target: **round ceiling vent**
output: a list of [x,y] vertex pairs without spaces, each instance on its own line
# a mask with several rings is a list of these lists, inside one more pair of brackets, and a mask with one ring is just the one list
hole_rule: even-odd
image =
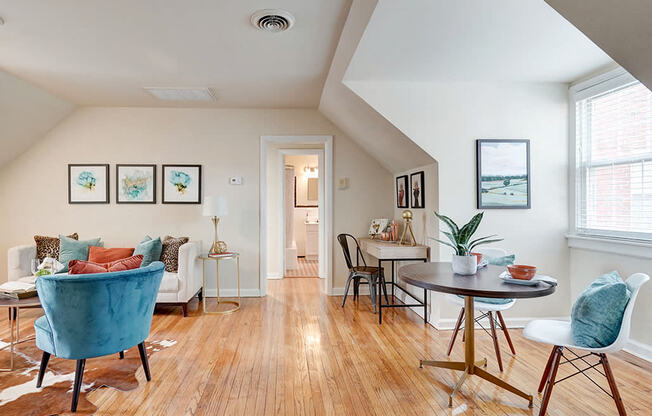
[[279,9],[263,9],[265,10],[260,10],[252,14],[251,18],[251,22],[257,29],[275,33],[289,30],[294,24],[295,19],[289,12]]

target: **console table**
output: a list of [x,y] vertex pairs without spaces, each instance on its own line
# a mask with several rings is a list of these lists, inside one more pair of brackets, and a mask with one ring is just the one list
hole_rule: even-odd
[[[395,281],[395,261],[418,261],[427,262],[429,259],[429,247],[424,245],[401,245],[397,242],[384,241],[376,239],[364,238],[359,239],[362,250],[368,254],[378,259],[378,267],[382,267],[382,262],[391,262],[391,281],[386,283],[391,285],[392,304],[382,304],[381,285],[380,278],[378,284],[377,309],[378,307],[379,324],[382,324],[382,312],[383,308],[411,307],[424,307],[424,322],[428,323],[427,306],[427,290],[424,289],[423,294],[424,297],[422,302]],[[394,304],[394,295],[395,287],[397,287],[417,302],[413,304]]]

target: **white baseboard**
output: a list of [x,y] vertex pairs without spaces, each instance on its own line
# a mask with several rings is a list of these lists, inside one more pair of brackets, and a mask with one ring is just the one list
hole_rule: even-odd
[[629,353],[647,361],[652,362],[652,346],[630,339],[625,346],[623,350]]
[[[241,297],[260,297],[260,289],[241,289],[240,293]],[[220,297],[237,297],[237,289],[233,288],[227,289],[220,289]],[[206,289],[204,295],[205,297],[209,298],[213,297],[217,297],[217,289]]]
[[274,273],[269,273],[271,274],[267,274],[267,279],[273,280],[282,279],[284,276],[282,274]]

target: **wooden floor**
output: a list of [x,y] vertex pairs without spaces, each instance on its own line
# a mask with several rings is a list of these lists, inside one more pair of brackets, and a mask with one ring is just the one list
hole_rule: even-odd
[[[268,297],[243,299],[242,310],[230,315],[203,315],[196,299],[191,305],[189,318],[181,318],[179,308],[162,308],[155,313],[152,329],[156,336],[176,340],[177,344],[154,355],[150,362],[153,381],[146,383],[141,369],[137,375],[141,384],[135,391],[123,392],[104,388],[91,393],[88,398],[98,406],[98,415],[315,415],[330,414],[357,415],[537,415],[540,399],[536,392],[538,380],[549,353],[547,346],[526,341],[518,330],[511,331],[518,355],[514,358],[503,347],[504,378],[535,395],[535,409],[528,409],[526,401],[475,377],[465,383],[451,410],[448,406],[448,396],[459,375],[451,371],[418,367],[418,359],[444,359],[450,331],[437,331],[409,311],[391,311],[384,315],[383,325],[379,326],[365,295],[357,304],[349,299],[344,310],[340,306],[341,298],[319,295],[319,279],[285,279],[270,281]],[[580,374],[556,386],[548,415],[617,415],[612,400]],[[652,365],[625,353],[618,353],[610,359],[629,415],[650,415],[652,404]],[[485,334],[478,332],[476,337],[477,357],[489,357],[489,371],[498,374],[491,341]],[[31,330],[31,321],[39,314],[35,309],[22,312],[23,335]],[[8,338],[7,318],[0,319],[0,338]],[[459,339],[451,358],[462,359],[462,344]],[[560,377],[569,371],[560,369]]]
[[297,258],[298,262],[298,266],[296,270],[292,270],[286,269],[284,277],[313,278],[319,278],[319,270],[318,272],[319,265],[318,260],[308,260],[303,257]]

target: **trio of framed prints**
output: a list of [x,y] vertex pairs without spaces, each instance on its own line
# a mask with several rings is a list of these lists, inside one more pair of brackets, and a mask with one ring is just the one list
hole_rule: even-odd
[[396,177],[396,194],[397,208],[413,208],[417,209],[421,208],[425,208],[424,183],[424,171],[418,171],[409,175],[404,175]]
[[[73,204],[106,204],[110,202],[109,177],[109,164],[68,164],[68,203]],[[115,168],[115,194],[117,203],[126,204],[157,204],[156,188],[157,174],[157,164],[117,164]],[[162,204],[201,204],[201,165],[162,165],[161,177]]]

